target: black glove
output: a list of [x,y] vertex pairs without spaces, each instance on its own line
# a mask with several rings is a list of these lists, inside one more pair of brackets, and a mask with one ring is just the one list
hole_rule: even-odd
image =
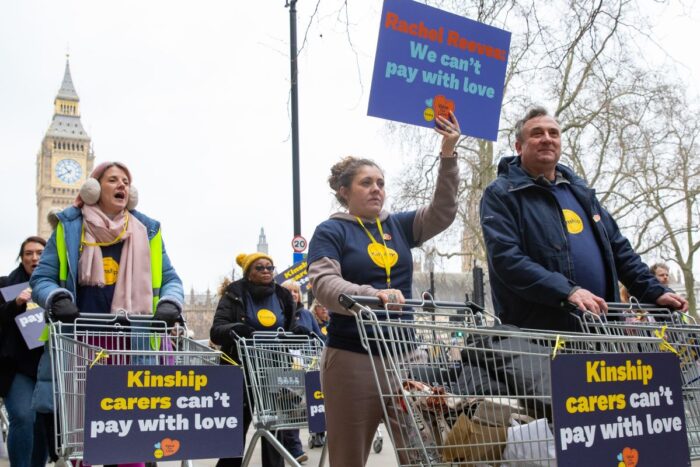
[[168,327],[173,327],[174,325],[179,319],[181,315],[181,311],[174,303],[165,301],[159,303],[156,308],[154,315],[154,319],[158,321],[164,321]]
[[79,317],[80,313],[78,308],[69,297],[61,296],[53,301],[51,308],[51,315],[63,323],[72,323]]
[[312,330],[305,326],[300,324],[296,324],[291,330],[292,333],[296,335],[310,336],[312,334]]
[[239,338],[251,338],[255,330],[254,328],[245,323],[239,322],[240,323],[235,323],[231,329],[232,337],[235,340]]

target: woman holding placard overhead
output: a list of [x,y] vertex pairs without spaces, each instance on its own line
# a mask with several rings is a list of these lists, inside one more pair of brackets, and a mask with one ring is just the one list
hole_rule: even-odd
[[44,238],[32,236],[26,239],[21,245],[19,255],[20,265],[6,277],[0,277],[0,397],[3,397],[9,418],[9,431],[7,440],[9,459],[12,467],[28,467],[45,466],[48,454],[45,418],[34,411],[31,405],[31,397],[36,384],[38,363],[43,352],[43,346],[30,346],[24,339],[15,319],[31,308],[31,293],[28,283],[30,277],[37,265],[46,244]]
[[[384,173],[372,160],[346,157],[332,167],[329,182],[336,198],[347,211],[334,214],[318,226],[311,240],[308,258],[309,274],[315,296],[328,307],[331,315],[326,349],[323,356],[321,377],[324,396],[330,464],[335,467],[364,465],[369,455],[375,430],[383,417],[382,404],[368,355],[361,345],[355,318],[337,302],[340,294],[376,296],[384,303],[402,303],[411,296],[413,261],[410,250],[451,226],[457,211],[457,193],[459,174],[455,149],[460,136],[460,129],[455,115],[450,111],[450,118],[436,117],[436,131],[443,136],[435,191],[430,204],[411,211],[391,213],[384,210],[385,186]],[[396,425],[397,420],[386,420],[388,426]]]

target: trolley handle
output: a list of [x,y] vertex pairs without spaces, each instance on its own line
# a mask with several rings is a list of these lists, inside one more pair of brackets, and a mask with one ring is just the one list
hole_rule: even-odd
[[[345,308],[354,312],[359,315],[366,311],[355,297],[350,296],[345,294],[341,294],[338,298],[339,304]],[[373,299],[373,303],[367,303],[370,305],[380,305],[382,301],[377,298],[363,297],[361,298],[371,300]]]
[[633,302],[629,303],[615,302],[607,302],[608,312],[598,315],[589,310],[582,311],[574,304],[568,301],[562,304],[565,310],[579,317],[595,317],[602,321],[607,321],[607,317],[619,317],[638,312],[648,313],[654,316],[672,318],[676,312],[668,308],[654,304],[642,303],[633,298]]
[[[459,302],[451,302],[435,301],[431,296],[429,300],[419,300],[413,299],[405,300],[405,302],[397,305],[417,307],[446,308],[468,308],[475,312],[484,312],[485,308],[471,301]],[[355,301],[361,305],[378,308],[382,308],[385,304],[379,298],[370,296],[349,296],[345,294],[341,294],[338,299],[340,304],[346,308],[359,312],[351,307]],[[387,310],[390,312],[393,310]]]
[[[155,320],[153,315],[131,313],[124,309],[120,309],[113,313],[83,313],[82,311],[76,319],[76,322],[80,322],[107,323],[111,322],[125,326],[140,322],[160,323],[163,321]],[[186,326],[186,322],[182,313],[178,318],[176,322],[182,326]],[[55,315],[51,312],[48,312],[49,319],[52,323],[56,321]]]

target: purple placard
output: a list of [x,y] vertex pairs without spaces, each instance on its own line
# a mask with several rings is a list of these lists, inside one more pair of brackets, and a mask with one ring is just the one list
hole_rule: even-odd
[[44,315],[44,309],[40,307],[33,302],[27,302],[27,311],[20,314],[15,317],[15,322],[29,350],[40,347],[44,345],[44,341],[39,340],[46,326]]
[[[44,345],[45,342],[38,340],[46,326],[44,319],[44,310],[31,300],[27,304],[27,310],[15,317],[15,322],[27,346],[30,350]],[[0,293],[6,302],[13,300],[24,290],[30,288],[29,282],[22,283],[9,286],[0,289]]]
[[551,362],[552,406],[556,452],[558,465],[572,466],[619,465],[690,466],[679,357],[672,353],[626,353],[622,354],[589,354],[559,355]]
[[314,433],[322,433],[326,431],[325,414],[324,395],[321,390],[320,375],[320,371],[310,371],[305,373],[305,387],[307,406],[307,415],[309,432]]
[[368,111],[368,115],[431,128],[435,126],[435,116],[453,110],[459,121],[463,134],[494,141],[497,137],[511,34],[507,31],[490,26],[410,0],[385,0],[382,13]]
[[111,464],[153,461],[168,461],[213,458],[241,457],[243,452],[243,375],[240,366],[115,366],[103,365],[87,369],[86,382],[84,433],[84,460],[91,464]]
[[275,276],[275,281],[280,284],[289,279],[293,279],[299,283],[302,295],[308,291],[309,283],[306,258],[284,270]]
[[26,289],[30,288],[29,282],[26,282],[18,284],[12,285],[0,289],[0,293],[5,301],[8,302],[15,299],[19,294],[21,292]]

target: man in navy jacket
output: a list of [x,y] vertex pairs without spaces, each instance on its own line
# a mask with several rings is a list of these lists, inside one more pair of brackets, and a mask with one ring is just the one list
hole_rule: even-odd
[[480,210],[481,224],[487,250],[489,273],[495,311],[503,322],[526,328],[557,330],[578,330],[577,322],[569,313],[574,307],[599,314],[607,311],[606,302],[619,301],[619,279],[638,300],[685,311],[688,305],[686,300],[658,282],[622,234],[613,218],[600,204],[593,191],[568,167],[558,164],[561,154],[561,135],[559,123],[540,106],[530,110],[516,125],[516,156],[500,159],[497,178],[484,190]]

